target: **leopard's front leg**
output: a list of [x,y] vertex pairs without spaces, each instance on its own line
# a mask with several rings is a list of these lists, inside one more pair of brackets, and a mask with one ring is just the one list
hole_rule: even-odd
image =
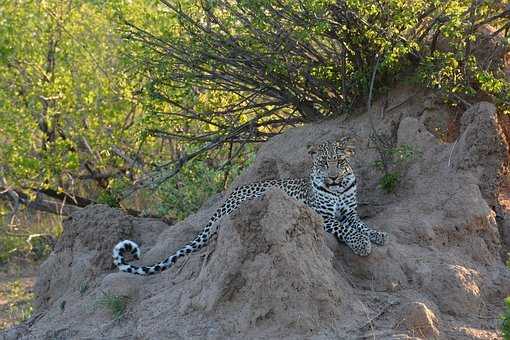
[[388,234],[384,232],[373,229],[367,226],[364,222],[360,221],[358,223],[362,225],[359,227],[369,238],[371,242],[377,245],[381,246],[385,244],[388,237]]
[[333,218],[324,218],[324,230],[334,235],[341,241],[347,244],[356,255],[363,256],[368,256],[371,251],[371,242],[368,236],[360,231],[348,226],[341,223],[337,220]]
[[368,236],[369,240],[373,243],[377,245],[382,246],[386,241],[388,235],[384,232],[378,231],[369,227],[362,221],[354,208],[348,209],[339,209],[337,216],[337,219],[341,224],[346,225]]

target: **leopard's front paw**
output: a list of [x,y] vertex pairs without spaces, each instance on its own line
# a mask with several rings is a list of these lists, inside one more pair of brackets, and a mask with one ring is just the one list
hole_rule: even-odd
[[368,236],[362,233],[356,233],[345,237],[345,242],[352,250],[356,255],[361,256],[368,256],[371,252],[371,242]]
[[370,230],[368,234],[368,236],[371,242],[377,245],[381,246],[385,244],[388,238],[388,234],[384,232],[374,230]]

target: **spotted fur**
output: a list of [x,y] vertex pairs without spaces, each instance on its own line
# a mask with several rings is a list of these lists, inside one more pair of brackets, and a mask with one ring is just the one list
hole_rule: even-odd
[[367,256],[371,251],[371,244],[381,245],[385,244],[386,234],[371,228],[362,221],[356,211],[357,203],[356,178],[347,160],[354,150],[347,144],[349,140],[345,138],[337,142],[327,142],[310,147],[309,151],[313,159],[313,164],[309,178],[297,178],[277,180],[269,180],[252,183],[235,189],[222,206],[216,211],[196,238],[159,263],[151,266],[135,266],[127,263],[124,254],[131,253],[135,259],[139,259],[140,253],[139,246],[133,241],[125,240],[118,243],[113,250],[114,263],[122,271],[142,275],[148,275],[160,272],[169,268],[181,257],[201,249],[218,230],[217,222],[224,216],[229,214],[236,210],[242,202],[260,197],[271,188],[279,188],[292,197],[304,203],[321,215],[324,221],[324,229],[349,246],[356,255]]

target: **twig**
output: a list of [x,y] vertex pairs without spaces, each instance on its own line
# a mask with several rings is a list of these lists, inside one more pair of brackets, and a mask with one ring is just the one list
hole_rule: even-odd
[[369,92],[367,103],[367,113],[369,117],[370,127],[372,131],[373,141],[374,139],[376,149],[380,156],[383,166],[385,174],[388,172],[388,166],[387,161],[385,156],[383,139],[377,131],[373,120],[373,116],[371,112],[372,102],[373,88],[376,74],[379,63],[379,55],[376,55],[375,65],[373,69],[370,83]]
[[410,96],[406,98],[406,99],[399,103],[392,106],[391,107],[386,109],[385,112],[387,113],[392,111],[406,103],[416,95],[414,94]]
[[448,167],[451,167],[451,160],[453,152],[458,142],[463,136],[467,130],[467,128],[455,141],[450,151],[450,153],[448,163]]
[[378,313],[366,322],[357,328],[360,330],[364,329],[365,328],[370,325],[372,327],[374,326],[372,325],[375,320],[379,318],[387,312],[392,306],[400,304],[400,301],[398,300],[393,300],[395,301],[390,301],[387,305],[380,309]]
[[101,161],[100,160],[100,155],[95,153],[91,147],[88,141],[85,136],[81,136],[82,140],[83,143],[88,152],[92,155],[97,162]]
[[379,57],[381,57],[377,54],[376,56],[375,63],[372,73],[370,83],[369,91],[369,95],[367,101],[367,110],[369,113],[370,114],[372,100],[373,88],[376,74],[379,63]]
[[61,203],[61,206],[59,211],[59,215],[62,216],[63,214],[64,207],[66,203],[67,196],[65,196]]
[[5,177],[3,177],[3,168],[0,168],[0,199],[4,195],[8,196],[12,205],[10,216],[7,218],[9,226],[15,226],[14,222],[20,205],[20,197],[18,193],[10,188],[7,184]]
[[364,313],[368,320],[367,322],[360,327],[359,326],[359,330],[361,330],[368,326],[370,326],[371,334],[372,334],[372,338],[375,340],[375,335],[372,333],[374,333],[373,320],[374,322],[375,318],[369,318],[368,314],[367,309],[364,303],[360,304],[363,308]]
[[448,167],[451,167],[451,158],[454,150],[457,143],[460,138],[460,137],[456,139],[450,151],[450,153],[448,161]]
[[111,146],[111,151],[119,157],[123,159],[128,165],[129,168],[134,168],[136,167],[141,168],[144,166],[143,165],[139,160],[129,157],[125,152],[115,145]]
[[464,104],[465,108],[468,109],[474,105],[470,103],[464,99],[460,96],[456,94],[451,94],[452,96],[463,104]]

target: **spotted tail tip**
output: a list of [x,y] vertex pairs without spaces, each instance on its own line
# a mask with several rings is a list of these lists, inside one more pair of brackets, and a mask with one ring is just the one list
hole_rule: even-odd
[[134,258],[138,260],[140,257],[140,249],[138,245],[134,242],[130,240],[124,240],[116,244],[112,252],[112,255],[114,259],[114,263],[120,270],[120,266],[126,265],[124,255],[127,251],[128,252],[133,255]]

